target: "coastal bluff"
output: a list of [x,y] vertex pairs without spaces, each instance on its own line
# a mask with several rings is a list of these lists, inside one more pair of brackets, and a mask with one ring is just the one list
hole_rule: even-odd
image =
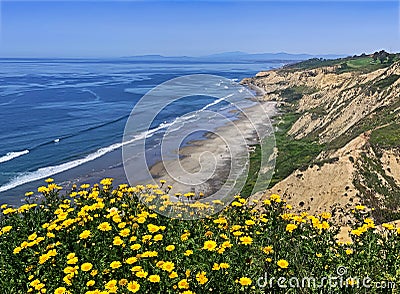
[[[277,132],[277,145],[278,151],[275,178],[265,194],[276,193],[281,195],[298,209],[305,209],[313,213],[336,207],[339,222],[345,224],[349,220],[340,212],[347,206],[362,203],[372,208],[374,217],[380,222],[399,220],[400,196],[400,67],[399,54],[393,54],[385,61],[374,60],[373,55],[364,55],[332,60],[310,60],[268,71],[259,72],[255,77],[244,79],[241,83],[257,91],[261,100],[277,102],[280,113],[275,119]],[[309,158],[297,160],[301,163],[282,173],[280,164],[297,156],[296,145],[317,150],[312,154],[307,154]],[[265,193],[261,192],[252,197],[261,199]]]

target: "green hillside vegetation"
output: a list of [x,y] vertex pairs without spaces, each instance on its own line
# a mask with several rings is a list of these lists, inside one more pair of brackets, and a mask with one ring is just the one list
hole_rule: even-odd
[[306,169],[315,159],[322,150],[324,146],[313,140],[306,138],[298,140],[287,134],[293,124],[298,118],[300,114],[292,113],[286,113],[279,118],[281,119],[277,124],[278,129],[275,133],[276,145],[278,149],[278,153],[276,159],[275,173],[274,174],[271,181],[270,186],[271,187],[291,174],[295,169]]
[[[366,73],[382,68],[388,67],[395,62],[400,60],[400,54],[391,54],[387,53],[386,57],[382,59],[382,62],[378,57],[374,60],[374,54],[369,55],[365,55],[355,56],[331,60],[320,59],[316,58],[304,61],[294,64],[286,66],[284,69],[289,71],[293,71],[301,69],[312,69],[321,67],[332,66],[336,66],[338,67],[336,71],[338,73],[342,73],[354,71],[358,71]],[[379,52],[374,53],[379,55]]]
[[400,124],[398,123],[392,123],[392,124],[384,126],[380,128],[376,129],[371,133],[370,142],[378,147],[385,148],[392,148],[399,147],[400,145]]

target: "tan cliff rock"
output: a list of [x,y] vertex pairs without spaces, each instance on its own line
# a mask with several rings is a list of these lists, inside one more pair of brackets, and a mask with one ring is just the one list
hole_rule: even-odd
[[[330,163],[326,163],[322,166],[314,165],[310,166],[304,171],[296,170],[289,176],[270,189],[258,194],[254,195],[253,199],[262,199],[264,195],[279,194],[291,204],[295,211],[307,211],[313,214],[320,213],[330,210],[335,207],[340,207],[344,208],[349,205],[355,205],[360,203],[360,199],[357,195],[357,191],[353,184],[354,174],[356,170],[355,162],[358,158],[361,151],[367,148],[368,136],[363,134],[349,142],[346,146],[329,156],[330,159],[337,158],[337,160]],[[344,214],[339,212],[337,218],[339,223],[343,225],[347,223],[348,219]]]

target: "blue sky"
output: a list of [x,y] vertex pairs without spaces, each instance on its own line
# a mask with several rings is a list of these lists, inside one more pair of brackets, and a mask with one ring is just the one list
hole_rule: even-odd
[[1,1],[1,13],[0,56],[6,57],[106,57],[151,54],[195,56],[227,51],[242,51],[251,53],[272,52],[306,53],[315,54],[355,54],[383,49],[400,52],[399,1],[376,1],[337,2],[327,1],[274,1],[127,1],[71,1],[67,2],[55,1],[36,2],[32,1]]

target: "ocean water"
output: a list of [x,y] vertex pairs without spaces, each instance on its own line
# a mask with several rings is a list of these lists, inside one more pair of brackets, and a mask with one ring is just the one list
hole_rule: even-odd
[[[122,60],[108,60],[12,59],[0,59],[0,203],[18,203],[25,191],[34,191],[44,178],[53,177],[59,182],[71,181],[84,182],[113,174],[112,168],[121,166],[121,143],[125,125],[131,110],[143,95],[156,86],[173,78],[191,74],[213,74],[237,81],[255,74],[261,70],[282,66],[285,62],[213,62],[163,61],[153,62]],[[170,105],[161,112],[151,124],[151,140],[146,141],[146,150],[149,154],[149,164],[154,164],[159,156],[156,146],[161,139],[164,125],[189,112],[204,109],[220,112],[227,116],[232,115],[223,100],[216,104],[212,97],[192,96]],[[201,138],[201,132],[187,138],[187,141]],[[123,178],[120,170],[115,176]],[[149,107],[154,107],[158,101],[154,101]]]

